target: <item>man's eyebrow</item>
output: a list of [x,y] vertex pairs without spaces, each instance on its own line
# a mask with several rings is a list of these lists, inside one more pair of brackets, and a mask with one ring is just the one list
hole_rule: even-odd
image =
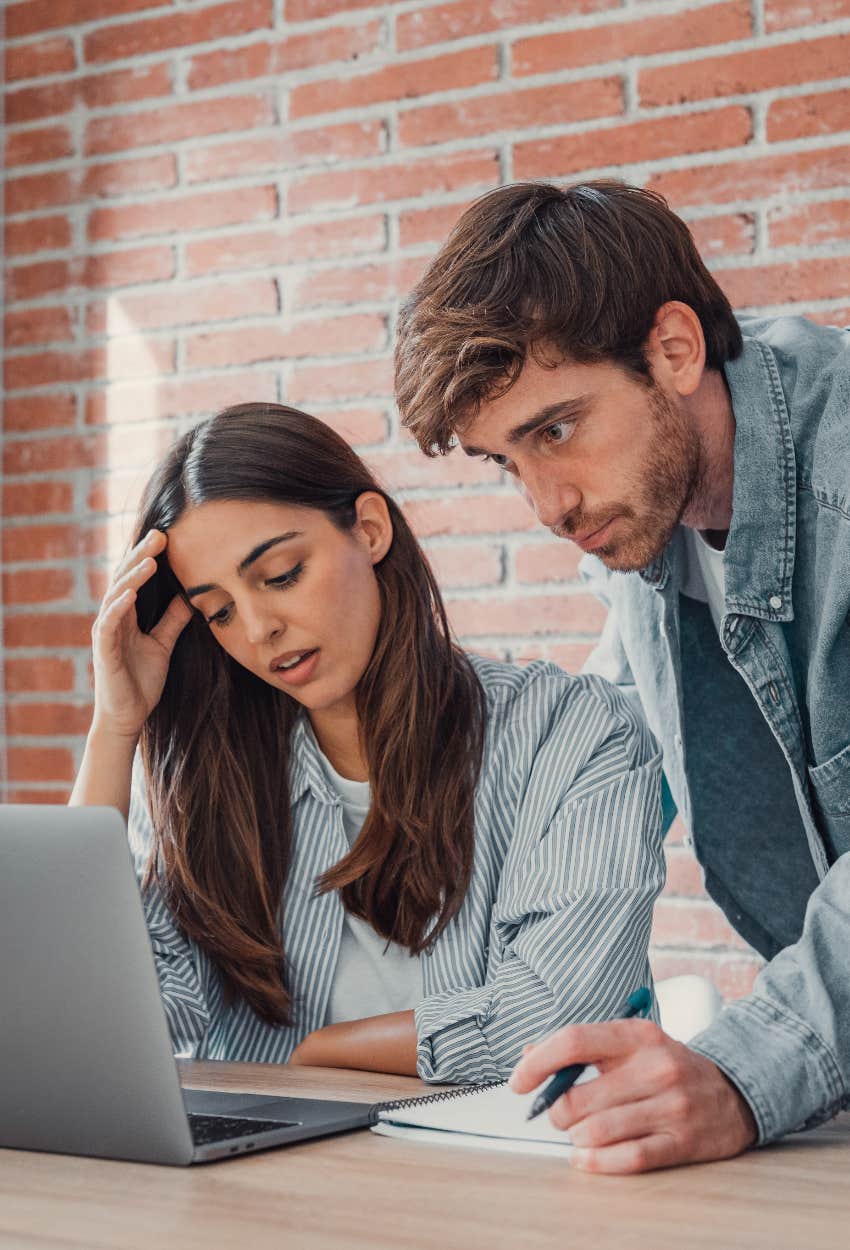
[[572,399],[556,402],[545,407],[528,419],[508,432],[505,440],[511,445],[516,445],[529,434],[534,432],[541,427],[562,420],[574,419],[584,414],[590,406],[592,398],[588,395],[580,395]]
[[[506,436],[506,442],[513,446],[520,442],[529,434],[544,426],[563,420],[574,419],[584,414],[591,406],[591,396],[581,395],[572,399],[557,402],[546,406],[522,423],[510,430]],[[481,448],[462,444],[465,454],[472,457],[493,454]]]
[[[271,548],[280,543],[286,542],[301,536],[302,531],[291,531],[267,540],[253,548],[239,564],[236,570],[240,576],[254,563]],[[215,583],[208,583],[189,588],[185,593],[188,600],[216,588]]]

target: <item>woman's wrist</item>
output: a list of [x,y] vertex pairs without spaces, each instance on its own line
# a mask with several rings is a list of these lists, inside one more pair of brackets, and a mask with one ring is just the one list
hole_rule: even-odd
[[417,1039],[414,1012],[411,1010],[328,1025],[309,1034],[296,1049],[291,1059],[294,1063],[309,1066],[323,1066],[387,1072],[403,1075],[416,1075],[417,1055]]
[[81,766],[69,801],[71,805],[102,806],[116,807],[127,820],[128,815],[133,761],[140,735],[122,733],[96,717],[88,733]]
[[132,759],[141,736],[141,727],[135,730],[128,730],[115,724],[109,717],[98,713],[96,708],[87,737],[86,748],[90,747],[99,752],[108,752],[112,754],[129,754]]

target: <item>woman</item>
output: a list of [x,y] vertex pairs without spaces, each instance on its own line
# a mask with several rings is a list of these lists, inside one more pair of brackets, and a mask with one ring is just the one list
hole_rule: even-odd
[[[606,1018],[648,977],[647,950],[652,904],[663,882],[659,801],[660,759],[650,735],[615,691],[596,677],[571,677],[548,663],[516,667],[467,656],[452,642],[437,585],[404,516],[345,442],[315,418],[274,404],[249,404],[228,410],[194,428],[174,445],[147,485],[135,541],[106,594],[94,630],[95,712],[72,802],[113,804],[128,814],[141,868],[147,917],[175,1049],[200,1057],[367,1068],[451,1082],[505,1077],[527,1041],[569,1021]],[[145,777],[130,785],[137,745]]]

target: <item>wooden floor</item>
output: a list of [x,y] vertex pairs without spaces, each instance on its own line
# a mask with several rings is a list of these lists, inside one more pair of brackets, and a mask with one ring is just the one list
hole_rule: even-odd
[[[573,1171],[561,1161],[442,1147],[384,1138],[362,1131],[209,1165],[184,1169],[0,1150],[0,1249],[5,1250],[334,1250],[530,1250],[578,1247],[599,1250],[837,1250],[850,1245],[850,1114],[816,1131],[734,1160],[630,1178],[590,1177]],[[419,1081],[371,1074],[244,1065],[182,1063],[184,1083],[217,1088],[376,1101],[422,1091]]]

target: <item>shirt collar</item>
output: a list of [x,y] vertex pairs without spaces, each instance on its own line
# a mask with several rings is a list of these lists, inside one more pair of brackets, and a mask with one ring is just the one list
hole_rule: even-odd
[[333,793],[321,764],[319,749],[314,736],[310,731],[306,712],[300,711],[291,732],[289,769],[290,773],[290,801],[293,806],[309,789],[320,802],[331,805],[339,801],[337,796]]

